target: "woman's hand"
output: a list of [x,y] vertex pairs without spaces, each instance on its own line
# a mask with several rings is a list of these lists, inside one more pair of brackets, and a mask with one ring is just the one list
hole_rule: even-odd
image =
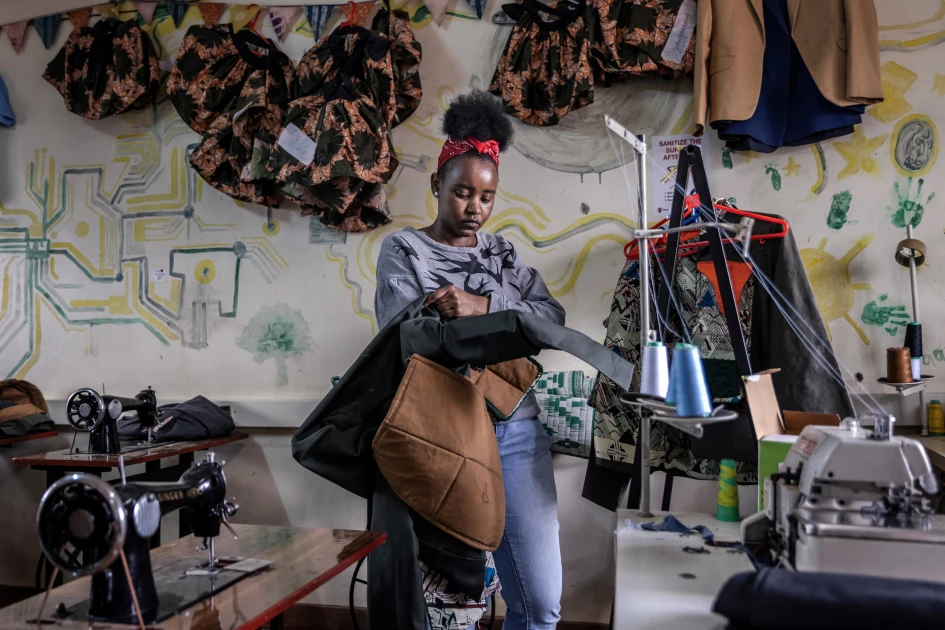
[[488,314],[489,298],[475,295],[466,292],[453,285],[447,285],[433,292],[423,306],[433,306],[442,316],[452,318]]

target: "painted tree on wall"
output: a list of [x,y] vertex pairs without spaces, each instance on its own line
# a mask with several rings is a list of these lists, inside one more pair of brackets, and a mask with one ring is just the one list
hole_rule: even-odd
[[236,342],[239,347],[253,354],[256,363],[262,363],[268,359],[275,359],[277,366],[277,384],[281,386],[288,384],[286,359],[301,356],[310,349],[312,342],[308,325],[299,311],[281,303],[270,306],[265,306],[253,317]]

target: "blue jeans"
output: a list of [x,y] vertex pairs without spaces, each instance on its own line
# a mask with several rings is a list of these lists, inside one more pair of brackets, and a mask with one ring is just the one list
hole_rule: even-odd
[[495,429],[502,466],[506,499],[506,518],[504,535],[494,557],[503,599],[507,606],[507,614],[503,630],[542,630],[555,628],[560,618],[560,601],[562,590],[562,568],[558,533],[557,500],[549,437],[537,418],[498,423]]

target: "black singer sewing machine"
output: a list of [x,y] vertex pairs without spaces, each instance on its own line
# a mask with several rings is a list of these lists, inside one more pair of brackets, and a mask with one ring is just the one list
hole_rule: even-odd
[[66,405],[68,422],[76,429],[90,432],[88,453],[97,454],[117,454],[121,452],[117,424],[117,420],[125,413],[133,411],[137,413],[141,426],[147,429],[148,436],[147,441],[152,442],[152,430],[157,421],[157,404],[155,392],[149,387],[132,398],[102,395],[89,388],[78,389],[68,399]]
[[[96,476],[83,473],[70,474],[51,485],[41,499],[37,516],[37,527],[42,550],[53,565],[74,576],[92,574],[91,594],[88,602],[57,610],[56,616],[73,620],[94,620],[138,624],[139,615],[145,624],[160,621],[224,589],[249,573],[236,570],[224,570],[214,554],[214,538],[220,534],[221,525],[233,531],[225,521],[239,509],[234,501],[225,499],[226,485],[222,462],[216,462],[212,452],[205,461],[196,462],[175,482],[108,483]],[[157,532],[161,516],[178,509],[187,509],[196,538],[203,538],[201,549],[209,549],[209,559],[202,557],[182,560],[152,571],[148,539]]]

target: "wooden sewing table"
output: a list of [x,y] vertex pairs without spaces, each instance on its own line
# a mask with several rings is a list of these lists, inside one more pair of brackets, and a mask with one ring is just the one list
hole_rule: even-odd
[[[240,539],[234,540],[225,530],[215,541],[219,556],[239,556],[273,561],[270,566],[239,581],[211,598],[196,604],[167,620],[147,626],[148,630],[180,630],[215,629],[252,630],[269,623],[272,630],[283,628],[282,614],[293,605],[381,545],[386,539],[386,534],[369,531],[294,528],[237,524],[233,526]],[[52,614],[61,603],[68,607],[89,599],[91,577],[87,576],[52,590],[39,627],[49,630],[89,630],[89,621],[66,621],[55,619]],[[0,610],[0,628],[7,630],[37,630],[35,621],[44,595],[40,594]],[[204,555],[194,550],[198,542],[192,535],[151,550],[151,561],[155,569],[186,558],[193,558],[195,563],[204,559]],[[133,626],[95,622],[95,630],[138,628]]]

